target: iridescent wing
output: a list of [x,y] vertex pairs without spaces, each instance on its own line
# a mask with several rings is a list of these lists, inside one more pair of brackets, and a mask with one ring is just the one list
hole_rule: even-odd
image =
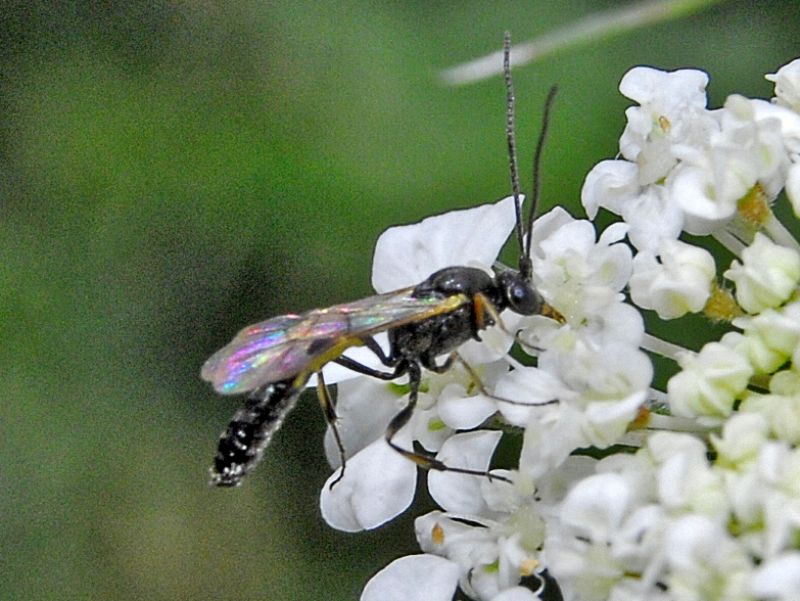
[[250,391],[269,383],[287,379],[303,372],[316,372],[326,363],[337,358],[348,348],[360,344],[365,338],[394,327],[450,311],[469,301],[468,297],[459,294],[444,298],[432,296],[421,298],[412,297],[413,288],[408,288],[298,315],[293,314],[281,316],[246,327],[237,334],[232,341],[209,358],[202,368],[201,375],[204,380],[211,382],[217,392],[224,394],[235,394]]

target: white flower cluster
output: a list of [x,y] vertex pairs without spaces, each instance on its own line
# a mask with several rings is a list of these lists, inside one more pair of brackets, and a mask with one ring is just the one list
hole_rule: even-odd
[[[782,191],[800,217],[800,63],[798,59],[767,78],[776,83],[773,102],[731,95],[721,109],[706,109],[706,73],[693,70],[666,72],[637,66],[625,75],[619,89],[637,104],[627,110],[619,158],[598,163],[586,178],[581,198],[590,220],[575,219],[560,207],[537,219],[533,232],[534,281],[552,311],[505,324],[519,335],[521,349],[536,356],[535,366],[523,365],[506,355],[513,341],[498,328],[485,334],[485,345],[469,344],[461,351],[492,395],[484,395],[464,368],[426,377],[417,412],[395,439],[407,449],[416,444],[449,466],[487,471],[504,429],[523,432],[518,464],[490,479],[450,472],[429,472],[428,491],[441,509],[416,518],[416,537],[423,553],[397,559],[368,582],[361,600],[450,601],[457,587],[470,598],[488,601],[525,601],[552,596],[555,585],[566,601],[797,601],[800,592],[800,247],[790,231],[771,210]],[[414,498],[417,466],[390,449],[382,438],[388,422],[406,402],[403,387],[361,377],[340,384],[338,411],[344,444],[350,454],[344,476],[335,487],[325,486],[321,498],[323,517],[334,527],[349,531],[375,528],[407,509]],[[376,249],[374,282],[379,292],[416,283],[440,267],[459,264],[491,265],[515,223],[511,198],[498,203],[429,219],[421,224],[387,231]],[[644,317],[672,320],[690,314],[727,326],[724,335],[695,352],[679,347],[683,326],[674,329],[676,341],[666,342],[646,333]],[[713,236],[731,254],[722,270],[706,249],[679,235]],[[661,391],[654,388],[653,354],[669,358],[676,371]],[[623,219],[598,235],[592,221],[602,207]]]

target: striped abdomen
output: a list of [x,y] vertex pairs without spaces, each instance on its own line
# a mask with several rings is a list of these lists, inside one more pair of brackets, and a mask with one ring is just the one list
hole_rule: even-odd
[[211,484],[227,487],[237,486],[246,473],[258,464],[273,435],[281,426],[285,417],[295,405],[304,386],[296,386],[296,377],[268,384],[251,394],[242,408],[237,411],[219,440],[217,453],[211,470]]

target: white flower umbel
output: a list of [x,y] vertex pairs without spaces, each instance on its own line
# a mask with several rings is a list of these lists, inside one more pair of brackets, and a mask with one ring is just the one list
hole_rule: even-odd
[[[426,377],[416,413],[395,439],[405,447],[423,449],[448,465],[479,471],[490,470],[495,479],[441,471],[428,475],[428,490],[439,508],[415,519],[416,537],[423,554],[399,558],[377,574],[365,587],[362,599],[449,599],[458,588],[462,596],[484,601],[526,601],[561,597],[570,601],[784,601],[800,599],[800,247],[797,221],[780,222],[772,206],[788,201],[800,216],[800,60],[767,77],[776,83],[773,102],[731,95],[720,109],[706,108],[707,74],[696,70],[665,72],[639,66],[624,76],[619,89],[637,104],[627,110],[618,159],[600,161],[585,179],[581,199],[590,219],[576,219],[559,207],[536,219],[532,239],[533,280],[548,305],[546,314],[509,322],[518,343],[513,359],[506,354],[513,340],[496,327],[497,343],[464,345],[489,394],[484,396],[464,369]],[[349,462],[343,480],[322,493],[323,516],[338,529],[357,530],[376,527],[408,508],[416,491],[417,467],[388,449],[383,438],[386,424],[407,401],[403,387],[359,377],[340,386],[337,410]],[[376,248],[374,283],[379,292],[415,284],[439,267],[479,263],[488,269],[514,225],[510,199],[500,203],[426,220],[414,228],[390,230]],[[599,232],[593,220],[605,209],[622,219]],[[725,247],[713,257],[704,246],[707,234]],[[491,469],[496,447],[509,469]],[[328,440],[330,461],[336,465],[335,446]],[[500,444],[504,438],[516,438],[517,447]],[[707,332],[705,339],[686,335]]]

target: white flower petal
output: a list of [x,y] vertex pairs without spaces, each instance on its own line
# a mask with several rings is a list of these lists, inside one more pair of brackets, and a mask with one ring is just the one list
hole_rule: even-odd
[[480,541],[488,541],[488,528],[466,523],[457,517],[453,517],[439,510],[435,510],[415,519],[414,525],[417,541],[421,549],[425,552],[450,557],[455,561],[467,560],[462,566],[468,568],[474,557],[464,558],[463,549],[467,548],[467,555],[469,555],[469,547],[473,547]]
[[669,194],[667,189],[662,185],[651,185],[646,188],[643,193],[625,205],[621,216],[629,226],[628,238],[638,250],[649,250],[655,252],[662,240],[668,240],[677,239],[683,229],[684,215],[682,209]]
[[682,165],[680,169],[670,181],[668,185],[671,198],[684,211],[684,229],[691,234],[700,235],[707,235],[724,226],[736,213],[738,198],[742,196],[747,189],[741,190],[742,194],[737,195],[733,193],[725,196],[717,196],[714,192],[714,184],[711,171],[700,167],[688,165]]
[[389,228],[378,238],[373,259],[372,282],[373,288],[380,293],[416,285],[438,270],[446,267],[476,263],[490,267],[494,262],[516,223],[513,197],[507,197],[499,202],[429,217],[416,224]]
[[589,218],[594,220],[601,206],[619,215],[622,214],[625,204],[640,194],[640,186],[637,179],[638,169],[637,164],[624,160],[605,160],[595,165],[585,178],[581,193],[581,201]]
[[460,572],[458,565],[444,558],[427,554],[401,557],[395,560],[375,575],[366,585],[360,598],[361,601],[451,601],[456,589]]
[[[711,433],[711,441],[719,456],[718,460],[735,467],[743,466],[755,460],[760,449],[767,442],[768,424],[764,417],[756,413],[740,413],[727,420],[723,427],[721,437]],[[743,405],[747,405],[747,400]]]
[[581,429],[583,414],[577,410],[566,405],[561,404],[540,419],[534,414],[524,433],[522,450],[520,456],[520,470],[535,481],[554,469],[560,466],[575,449],[589,445]]
[[527,588],[517,586],[503,591],[496,596],[492,597],[491,601],[539,601],[540,597],[529,589]]
[[[370,377],[362,376],[355,379],[338,384],[336,411],[338,419],[337,426],[347,457],[351,457],[375,441],[382,438],[390,420],[400,411],[402,404],[398,395],[387,383]],[[327,458],[331,466],[339,467],[339,452],[330,426],[326,432],[324,444]]]
[[[664,460],[659,470],[657,483],[659,500],[662,506],[669,510],[688,509],[724,521],[728,513],[729,506],[723,485],[722,476],[708,465],[704,448],[696,449],[685,448],[681,450],[682,443],[678,442],[674,447],[674,452]],[[688,437],[688,435],[677,435],[668,439],[674,442],[679,436]],[[661,453],[667,445],[662,445]]]
[[458,430],[469,430],[479,426],[497,410],[497,403],[491,398],[483,395],[467,396],[462,386],[454,384],[446,387],[440,394],[437,403],[437,410],[440,418],[449,427]]
[[559,380],[546,371],[533,367],[526,367],[513,370],[500,380],[495,388],[495,392],[499,398],[514,402],[497,401],[496,406],[508,423],[522,427],[526,426],[534,414],[539,415],[553,409],[552,401],[559,399],[564,391],[563,386]]
[[792,152],[798,152],[798,142],[800,139],[800,115],[796,110],[792,110],[779,103],[773,103],[760,99],[752,99],[750,101],[756,121],[763,121],[767,119],[774,119],[779,123],[780,131],[782,135],[783,141]]
[[706,104],[706,94],[705,89],[708,83],[708,74],[700,70],[684,69],[669,72],[645,66],[639,66],[631,69],[624,75],[619,85],[620,92],[625,96],[641,105],[658,103],[663,105],[663,112],[673,112],[682,110],[687,106],[694,106],[700,108],[704,108]]
[[523,317],[507,309],[500,317],[507,331],[498,326],[489,328],[480,333],[480,341],[472,339],[463,344],[459,349],[459,353],[467,364],[476,366],[497,361],[504,358],[514,344],[514,338],[506,332],[514,332]]
[[[428,476],[428,488],[431,495],[438,505],[449,512],[464,514],[480,514],[487,508],[481,494],[481,476],[461,474],[450,471],[431,471]],[[454,435],[445,442],[436,457],[450,467],[467,469],[477,471],[488,471],[494,451],[502,436],[500,431],[476,431]]]
[[776,601],[795,601],[800,598],[800,552],[794,551],[788,551],[783,554],[769,560],[762,564],[756,571],[751,581],[752,589],[752,594],[759,598],[764,598]]
[[632,496],[627,480],[616,474],[606,473],[591,476],[577,483],[569,493],[561,509],[561,520],[594,542],[610,542],[613,532],[617,530],[630,510],[629,504]]
[[678,520],[669,527],[663,549],[671,570],[667,583],[672,594],[678,599],[746,599],[749,580],[751,576],[752,564],[743,545],[732,539],[721,524],[698,515],[691,514]]
[[[352,457],[347,463],[344,477],[331,488],[331,484],[339,477],[340,469],[336,470],[324,485],[321,492],[320,505],[322,516],[329,525],[339,530],[351,532],[376,528],[403,512],[411,503],[415,492],[417,471],[415,464],[392,449],[383,439],[379,439]],[[411,437],[403,430],[392,439],[405,448],[411,449]]]
[[540,247],[542,243],[555,234],[563,227],[576,220],[562,206],[556,206],[551,210],[537,218],[533,224],[532,241],[532,254],[541,253]]

